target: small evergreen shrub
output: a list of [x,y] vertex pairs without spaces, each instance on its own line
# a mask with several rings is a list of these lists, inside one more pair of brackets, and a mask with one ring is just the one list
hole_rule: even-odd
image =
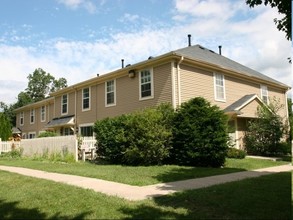
[[47,137],[53,137],[58,136],[57,133],[50,131],[46,131],[41,133],[38,135],[38,138]]
[[246,155],[246,152],[244,150],[233,148],[228,148],[227,157],[230,158],[240,159],[244,159]]
[[227,116],[217,106],[213,106],[203,98],[198,97],[182,104],[175,114],[173,122],[173,148],[171,151],[171,161],[176,164],[194,166],[202,166],[219,167],[224,164],[228,148],[227,118]]
[[161,164],[165,158],[169,156],[169,150],[171,142],[172,134],[171,124],[174,111],[170,105],[166,104],[163,104],[156,108],[150,108],[130,114],[120,116],[113,118],[107,118],[96,122],[94,128],[96,135],[98,146],[97,152],[99,156],[112,163],[115,163],[131,165],[148,165]]

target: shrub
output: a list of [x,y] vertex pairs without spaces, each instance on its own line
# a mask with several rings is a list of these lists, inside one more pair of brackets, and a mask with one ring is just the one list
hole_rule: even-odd
[[9,152],[1,154],[0,157],[5,158],[20,158],[22,157],[23,149],[24,148],[17,148],[19,149],[14,149]]
[[50,131],[46,131],[41,133],[38,135],[38,138],[47,137],[53,137],[57,136],[57,133]]
[[96,122],[94,128],[96,135],[98,145],[98,149],[97,154],[112,163],[118,163],[132,165],[144,165],[161,164],[164,159],[169,156],[169,151],[172,134],[171,124],[172,122],[172,115],[174,111],[170,105],[163,104],[156,108],[150,108],[130,114],[120,116],[113,118],[107,118]]
[[196,166],[205,166],[218,167],[224,164],[227,151],[228,148],[227,117],[217,106],[211,106],[211,104],[203,98],[198,97],[182,104],[175,114],[173,122],[173,148],[171,152],[171,161],[176,164]]
[[243,150],[234,148],[228,148],[227,157],[230,158],[242,159],[245,158],[246,154],[247,153]]
[[278,154],[280,150],[279,148],[282,137],[286,134],[287,129],[283,122],[284,120],[277,113],[283,106],[279,104],[276,100],[271,100],[270,105],[268,106],[262,106],[257,109],[257,114],[258,118],[250,121],[249,120],[248,129],[245,135],[244,139],[246,150],[248,154],[261,155],[265,156],[270,155]]

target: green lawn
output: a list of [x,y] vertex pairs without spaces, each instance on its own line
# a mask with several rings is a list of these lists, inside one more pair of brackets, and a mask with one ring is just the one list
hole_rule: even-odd
[[164,182],[168,182],[186,179],[202,177],[216,175],[255,169],[266,167],[288,164],[288,162],[277,162],[265,160],[253,159],[249,158],[241,160],[235,159],[227,159],[226,164],[224,168],[206,168],[190,167],[169,165],[163,166],[141,166],[137,167],[116,165],[98,165],[87,162],[69,163],[54,163],[47,161],[34,161],[26,159],[16,159],[0,158],[0,165],[17,166],[53,172],[70,174],[96,178],[112,181],[133,185],[137,185],[140,186],[154,184]]
[[230,183],[215,186],[204,189],[186,191],[152,199],[138,202],[132,202],[118,198],[101,194],[96,192],[50,181],[28,177],[8,172],[0,171],[0,219],[168,219],[269,219],[284,220],[291,219],[291,173],[289,172],[276,174]]

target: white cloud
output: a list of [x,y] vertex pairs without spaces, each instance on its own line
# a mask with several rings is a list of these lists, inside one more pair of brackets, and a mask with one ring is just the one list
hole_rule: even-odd
[[[87,10],[90,13],[95,13],[97,9],[95,4],[90,0],[58,0],[58,3],[63,4],[67,7],[71,9],[75,10],[79,8],[83,8]],[[103,4],[103,3],[104,2],[100,3]]]

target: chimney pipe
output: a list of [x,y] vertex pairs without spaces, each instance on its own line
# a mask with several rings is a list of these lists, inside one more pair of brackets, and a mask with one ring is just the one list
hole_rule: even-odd
[[124,67],[124,59],[121,59],[121,63],[123,69]]
[[188,46],[191,46],[191,34],[188,34]]
[[221,50],[222,46],[221,45],[217,46],[219,47],[219,54],[221,55],[222,54]]

